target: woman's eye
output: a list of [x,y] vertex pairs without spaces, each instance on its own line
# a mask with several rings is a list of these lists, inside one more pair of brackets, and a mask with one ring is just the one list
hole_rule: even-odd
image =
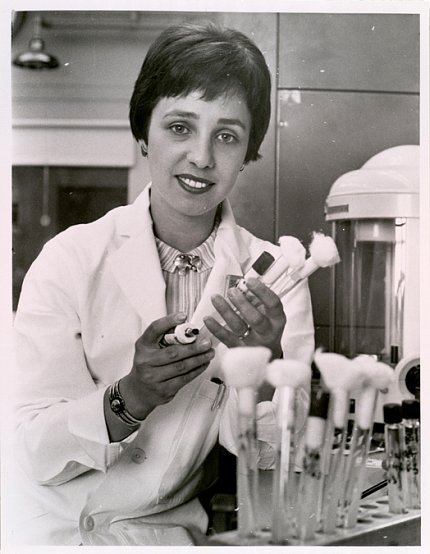
[[174,124],[170,126],[170,128],[175,134],[182,135],[187,134],[189,131],[187,127],[181,124]]
[[217,137],[220,142],[227,144],[229,144],[237,141],[237,138],[233,135],[229,133],[221,133]]

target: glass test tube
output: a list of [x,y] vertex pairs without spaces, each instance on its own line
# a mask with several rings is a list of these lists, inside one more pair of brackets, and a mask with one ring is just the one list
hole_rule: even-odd
[[420,485],[420,401],[412,399],[411,400],[403,400],[402,405],[402,412],[405,447],[403,460],[404,468],[403,474],[404,478],[403,486],[405,498],[405,507],[415,509],[420,508],[421,504]]
[[306,423],[304,452],[303,461],[303,466],[299,481],[297,513],[296,521],[297,523],[297,534],[298,538],[302,543],[313,539],[317,529],[318,507],[316,502],[322,476],[322,467],[321,452],[324,440],[328,408],[329,394],[321,391],[320,389],[311,389],[311,401],[309,415]]
[[239,405],[238,428],[237,484],[238,512],[238,535],[243,538],[254,536],[259,532],[256,509],[259,504],[258,495],[257,439],[256,428],[256,389],[249,387],[238,389]]
[[295,401],[296,390],[293,388],[285,386],[279,388],[279,401],[277,413],[277,436],[275,469],[273,481],[273,503],[272,526],[272,541],[276,544],[286,544],[291,534],[291,504],[293,491],[294,449],[293,441],[294,433]]
[[355,527],[357,520],[359,505],[364,482],[366,463],[372,436],[372,430],[378,390],[370,386],[366,386],[361,390],[357,405],[356,420],[354,424],[349,452],[347,459],[339,512],[338,525],[348,528]]
[[403,489],[402,483],[406,482],[402,474],[404,471],[402,458],[404,453],[404,436],[402,424],[402,414],[400,404],[390,403],[383,406],[385,428],[384,432],[385,436],[385,467],[388,486],[389,512],[396,514],[406,512],[405,507]]
[[[246,279],[253,277],[261,279],[264,274],[271,268],[276,265],[277,260],[267,251],[263,251],[253,264],[250,269],[246,272],[245,276],[238,281],[235,286],[242,292],[247,295],[247,298],[257,307],[261,302],[251,293],[249,293],[246,284]],[[194,327],[198,328],[201,338],[205,338],[210,337],[214,346],[217,342],[217,339],[209,332],[202,321],[196,322],[190,321],[187,325],[190,327]],[[224,326],[226,326],[223,316],[215,310],[208,315]],[[236,307],[231,303],[225,293],[225,298],[233,310],[237,311]]]
[[[346,460],[345,451],[347,432],[348,410],[345,410],[344,420],[342,426],[333,426],[329,444],[330,450],[330,454],[328,472],[325,479],[322,501],[321,518],[321,526],[324,533],[334,533],[336,528],[338,507],[342,491],[342,484],[344,481],[344,477]],[[330,405],[335,404],[333,395],[330,400]],[[345,396],[348,401],[349,395],[345,390]]]

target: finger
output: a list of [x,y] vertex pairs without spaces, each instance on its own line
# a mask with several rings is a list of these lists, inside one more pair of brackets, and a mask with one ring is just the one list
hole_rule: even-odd
[[160,368],[157,368],[159,372],[159,382],[164,382],[194,372],[198,368],[204,365],[208,365],[214,357],[215,353],[214,348],[204,353],[196,355],[189,358],[177,361],[169,365],[164,366]]
[[173,397],[178,390],[190,382],[204,372],[208,368],[209,363],[205,363],[195,368],[191,371],[185,374],[179,376],[175,376],[165,382],[163,386],[166,386],[170,392]]
[[[214,295],[211,299],[213,305],[217,311],[222,317],[232,332],[236,335],[242,335],[247,329],[248,325],[224,298],[220,295]],[[222,328],[222,324],[219,324],[217,329]]]
[[237,289],[230,289],[228,295],[231,302],[239,311],[246,324],[250,326],[255,330],[262,332],[266,331],[270,326],[270,321],[260,309],[253,306],[242,292]]
[[210,350],[212,346],[211,338],[205,338],[207,339],[198,340],[193,343],[185,345],[180,344],[168,346],[164,348],[150,351],[148,354],[146,362],[154,366],[162,366],[170,364],[173,362],[183,360],[206,352]]
[[178,313],[170,314],[154,321],[148,326],[137,342],[147,346],[157,344],[165,333],[177,325],[183,323],[186,318],[186,314]]
[[227,328],[223,326],[211,316],[207,316],[209,317],[204,318],[204,322],[208,330],[221,342],[230,348],[241,345],[242,343],[238,336],[233,333]]
[[261,302],[264,305],[267,312],[269,314],[273,317],[282,317],[284,313],[283,306],[278,296],[272,290],[259,280],[254,278],[249,278],[247,281],[247,287]]

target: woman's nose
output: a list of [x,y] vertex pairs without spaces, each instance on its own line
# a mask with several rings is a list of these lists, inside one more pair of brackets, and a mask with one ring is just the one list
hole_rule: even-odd
[[195,137],[197,138],[188,146],[190,146],[187,157],[188,161],[200,169],[209,168],[213,168],[215,163],[214,158],[214,154],[212,141],[208,138],[203,137],[199,138]]

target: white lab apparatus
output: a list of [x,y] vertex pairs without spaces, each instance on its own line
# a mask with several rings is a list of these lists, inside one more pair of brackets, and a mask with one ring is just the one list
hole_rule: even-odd
[[[414,397],[418,393],[420,364],[419,257],[419,145],[401,145],[382,151],[367,161],[360,169],[346,173],[335,181],[326,200],[325,220],[332,223],[332,235],[337,245],[342,262],[332,269],[330,328],[330,350],[351,358],[361,354],[370,355],[393,366],[396,379],[386,395],[382,395],[380,404]],[[376,421],[382,422],[382,406],[376,411]]]

